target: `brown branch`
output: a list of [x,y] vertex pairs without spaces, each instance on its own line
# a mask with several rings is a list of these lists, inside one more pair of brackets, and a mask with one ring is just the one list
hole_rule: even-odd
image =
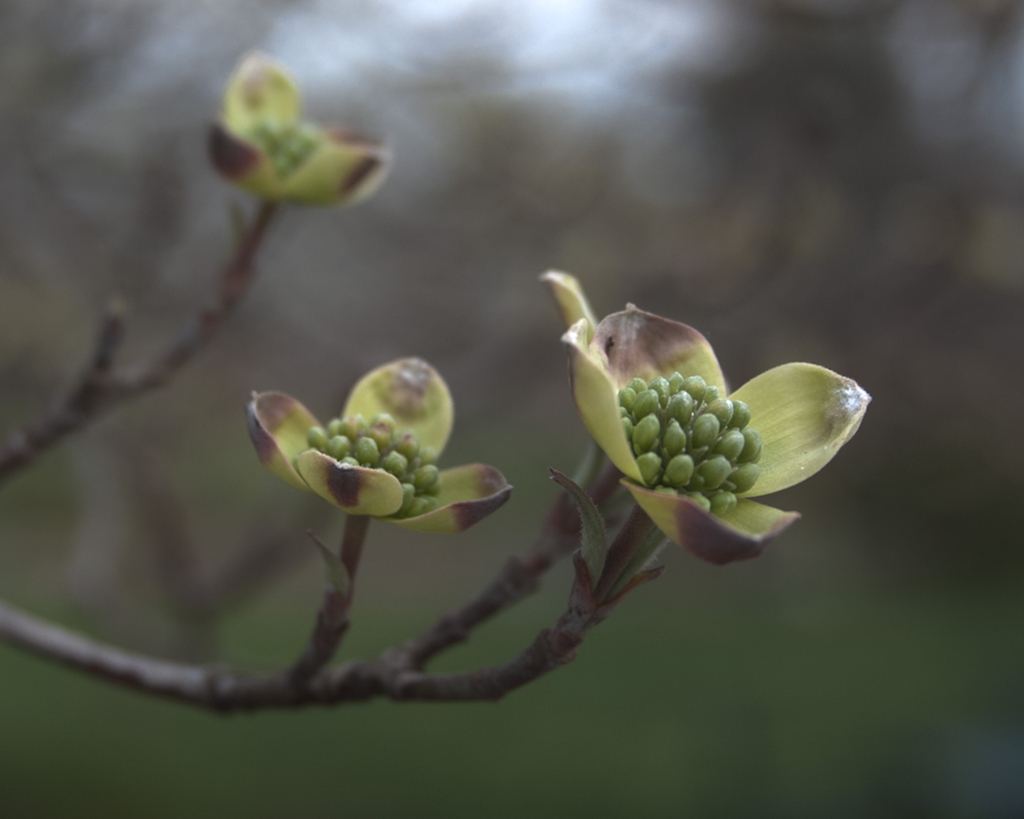
[[[512,557],[486,588],[466,604],[444,615],[432,628],[406,643],[400,650],[406,654],[412,667],[423,668],[428,660],[450,647],[467,639],[473,628],[538,590],[540,578],[556,561],[566,556],[575,548],[580,523],[578,513],[562,492],[546,519],[532,549],[524,557]],[[621,472],[609,463],[587,491],[599,507],[606,502],[618,486]]]
[[233,256],[221,272],[214,303],[186,322],[165,349],[145,365],[131,370],[119,371],[113,370],[113,362],[123,340],[125,307],[120,298],[114,301],[102,321],[92,359],[70,392],[54,403],[38,417],[11,431],[0,445],[0,483],[31,463],[41,452],[98,417],[130,399],[167,381],[214,337],[237,302],[250,286],[255,274],[254,258],[276,210],[276,204],[263,203],[260,207],[251,226],[241,239]]
[[[240,674],[217,667],[169,662],[113,647],[44,622],[0,600],[0,639],[49,660],[59,662],[102,679],[147,693],[225,712],[230,711],[363,701],[381,696],[394,700],[469,701],[494,700],[572,660],[587,631],[607,616],[623,595],[602,605],[595,604],[583,559],[576,559],[576,580],[567,610],[552,629],[542,631],[524,651],[503,665],[457,674],[431,674],[421,671],[427,659],[466,637],[472,628],[537,589],[540,575],[569,548],[570,535],[578,524],[560,495],[532,551],[523,558],[512,559],[480,596],[442,618],[433,628],[400,648],[387,650],[376,659],[349,663],[335,668],[324,668],[337,644],[327,652],[313,645],[317,668],[297,673],[306,656],[295,667],[273,675]],[[616,485],[618,473],[610,467],[591,489],[596,501],[606,500]],[[353,575],[357,550],[353,539],[349,549],[341,549]],[[321,637],[315,631],[311,646]]]

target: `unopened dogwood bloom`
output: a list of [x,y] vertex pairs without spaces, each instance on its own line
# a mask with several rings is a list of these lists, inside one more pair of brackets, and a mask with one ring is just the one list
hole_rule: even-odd
[[323,127],[301,120],[301,98],[298,86],[280,63],[260,53],[252,52],[243,57],[229,81],[225,92],[221,116],[211,129],[209,148],[211,159],[216,169],[230,181],[267,201],[281,201],[311,205],[325,205],[353,203],[371,194],[383,180],[389,166],[390,154],[382,144],[340,128]]
[[642,311],[632,305],[597,322],[577,280],[561,272],[544,275],[569,328],[562,338],[568,350],[571,388],[576,405],[590,434],[624,476],[623,483],[640,506],[667,537],[710,562],[721,563],[752,557],[799,517],[751,499],[793,486],[819,471],[857,431],[871,397],[853,381],[818,365],[796,362],[769,369],[730,394],[710,343],[692,327]]
[[317,494],[349,514],[373,516],[414,530],[438,532],[460,532],[497,510],[508,500],[512,488],[498,469],[484,464],[472,464],[441,470],[435,465],[448,439],[453,423],[453,404],[447,385],[432,366],[417,358],[403,358],[377,368],[360,379],[350,393],[341,415],[322,425],[299,401],[280,392],[255,393],[248,408],[249,430],[259,458],[270,471],[298,489]]

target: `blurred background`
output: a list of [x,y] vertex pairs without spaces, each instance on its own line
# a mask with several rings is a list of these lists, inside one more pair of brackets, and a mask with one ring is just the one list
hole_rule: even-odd
[[[373,528],[344,658],[369,656],[425,627],[478,589],[512,553],[523,552],[556,494],[546,468],[573,469],[588,442],[568,394],[558,316],[536,276],[553,267],[579,276],[600,316],[631,302],[702,329],[734,385],[786,360],[811,360],[854,378],[875,397],[859,434],[816,479],[769,500],[805,516],[758,561],[718,568],[669,549],[665,577],[639,591],[587,639],[576,662],[493,705],[369,704],[222,718],[115,689],[0,645],[0,812],[8,816],[361,816],[1024,817],[1024,558],[1021,547],[1024,439],[1024,10],[1010,0],[677,0],[358,0],[153,0],[4,0],[0,15],[0,431],[30,417],[70,383],[89,354],[99,314],[114,292],[132,305],[125,359],[144,360],[205,298],[230,246],[232,210],[254,204],[219,180],[205,162],[205,134],[233,65],[254,46],[287,62],[304,88],[308,117],[384,136],[397,156],[393,173],[375,198],[350,210],[287,209],[267,240],[256,285],[214,344],[168,388],[149,395],[54,449],[0,491],[0,596],[92,635],[154,654],[271,670],[291,660],[306,641],[323,577],[304,529],[335,539],[342,516],[303,498],[257,465],[242,413],[250,390],[283,389],[329,418],[361,372],[400,355],[423,355],[446,376],[456,399],[456,430],[442,466],[478,459],[499,466],[517,489],[504,510],[457,539]],[[565,565],[550,573],[541,593],[485,627],[433,667],[467,669],[508,659],[562,611],[570,581]],[[195,577],[224,598],[196,599]]]

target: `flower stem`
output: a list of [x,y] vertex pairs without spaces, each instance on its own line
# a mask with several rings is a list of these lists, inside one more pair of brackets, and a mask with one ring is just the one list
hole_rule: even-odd
[[347,589],[341,590],[333,583],[328,584],[312,635],[302,655],[287,674],[293,684],[300,684],[310,679],[332,659],[350,625],[349,613],[354,593],[354,581],[371,518],[364,515],[347,515],[340,552],[341,561],[348,575]]

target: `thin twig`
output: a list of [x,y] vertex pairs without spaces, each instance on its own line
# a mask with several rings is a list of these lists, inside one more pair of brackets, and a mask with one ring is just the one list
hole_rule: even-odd
[[263,203],[260,207],[251,226],[239,243],[234,254],[220,274],[214,302],[185,323],[164,350],[143,366],[118,372],[112,366],[123,339],[125,306],[123,300],[115,298],[103,319],[91,360],[71,391],[54,403],[38,417],[11,431],[0,445],[0,483],[29,464],[42,452],[66,436],[136,395],[161,385],[209,343],[241,297],[248,289],[255,275],[254,258],[276,210],[276,204]]

